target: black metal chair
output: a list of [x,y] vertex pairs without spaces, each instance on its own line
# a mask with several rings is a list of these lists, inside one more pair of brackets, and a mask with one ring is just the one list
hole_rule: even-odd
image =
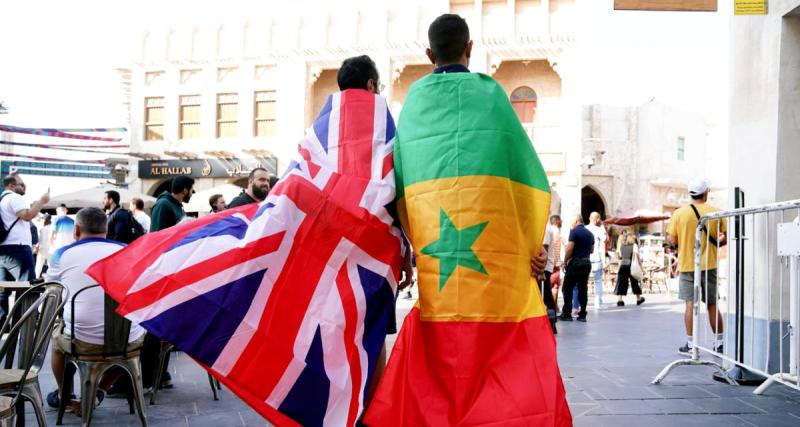
[[10,311],[5,323],[0,331],[4,332],[8,329],[8,335],[0,347],[0,358],[14,360],[16,343],[20,343],[22,357],[17,362],[17,368],[0,369],[0,396],[16,395],[10,402],[2,398],[0,413],[7,414],[5,404],[12,404],[19,416],[18,423],[24,423],[24,400],[31,401],[39,426],[46,426],[42,396],[38,380],[38,376],[44,361],[57,315],[63,308],[68,298],[68,291],[58,282],[49,282],[34,286],[27,290],[19,297]]
[[[104,373],[115,366],[127,372],[133,386],[127,397],[130,414],[134,414],[134,402],[143,426],[148,426],[144,410],[144,396],[140,360],[140,349],[128,349],[131,322],[115,312],[118,304],[104,292],[104,341],[102,354],[82,354],[77,351],[74,342],[74,322],[71,322],[70,335],[72,339],[71,353],[65,355],[65,367],[56,425],[61,425],[66,407],[70,400],[73,387],[73,378],[77,369],[81,379],[81,411],[82,425],[90,426],[98,385]],[[76,292],[71,301],[71,314],[75,315],[75,301],[80,294],[87,290],[100,287],[92,284]]]

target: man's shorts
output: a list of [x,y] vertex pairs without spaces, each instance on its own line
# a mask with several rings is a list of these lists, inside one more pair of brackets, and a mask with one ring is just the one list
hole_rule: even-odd
[[[711,303],[716,304],[717,298],[717,273],[716,269],[709,269],[711,270],[701,272],[701,300],[706,303],[706,292],[707,290],[708,301]],[[694,272],[681,272],[679,276],[679,289],[678,298],[685,301],[693,301],[694,297]]]
[[[62,332],[61,321],[57,322],[52,334],[52,340],[54,348],[58,351],[65,354],[71,353],[73,343],[76,353],[84,355],[103,355],[103,345],[89,343],[76,339],[72,341],[71,336]],[[131,352],[137,350],[142,347],[144,340],[144,335],[136,340],[128,343],[127,352]]]

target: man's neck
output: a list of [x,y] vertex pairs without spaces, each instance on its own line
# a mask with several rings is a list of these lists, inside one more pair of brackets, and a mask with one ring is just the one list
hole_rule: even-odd
[[171,193],[171,197],[180,203],[183,203],[183,195],[177,195],[173,193],[172,195]]
[[104,239],[106,238],[106,234],[97,234],[81,233],[78,240],[93,239]]

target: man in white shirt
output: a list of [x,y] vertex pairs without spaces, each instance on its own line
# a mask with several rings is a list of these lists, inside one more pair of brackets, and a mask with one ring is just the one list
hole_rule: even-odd
[[[0,214],[3,229],[8,231],[4,238],[0,243],[0,280],[11,281],[18,281],[33,280],[35,276],[35,265],[32,250],[31,221],[38,215],[41,209],[49,200],[49,193],[45,193],[40,199],[31,206],[23,198],[26,188],[22,178],[17,175],[10,175],[3,180],[4,191],[0,195]],[[10,291],[0,292],[0,325],[4,321],[9,308],[8,303]]]
[[589,225],[585,227],[593,234],[595,241],[594,246],[594,250],[590,256],[591,266],[591,275],[595,284],[595,305],[596,309],[601,309],[603,302],[603,275],[605,264],[605,252],[606,242],[608,238],[605,229],[601,223],[601,218],[599,212],[591,212],[589,220]]
[[[45,280],[61,282],[72,296],[85,287],[96,284],[94,280],[85,274],[85,270],[96,262],[124,248],[124,244],[106,239],[107,225],[107,217],[103,211],[97,208],[89,207],[78,211],[74,232],[76,242],[57,250],[51,258],[52,263],[45,276]],[[75,301],[75,313],[72,312],[71,303],[65,305],[63,315],[63,332],[60,325],[53,332],[53,345],[51,363],[53,372],[60,390],[64,369],[65,353],[71,352],[71,328],[74,320],[75,332],[75,350],[82,354],[102,354],[104,341],[104,291],[99,287],[82,292]],[[128,351],[132,351],[142,346],[145,331],[137,324],[132,324],[129,336]],[[118,371],[109,371],[100,382],[97,399],[102,402],[108,388],[121,376]],[[47,399],[49,406],[58,407],[59,390],[48,393]],[[73,406],[79,406],[79,402],[72,402]]]
[[133,214],[135,220],[141,224],[143,228],[145,233],[149,232],[150,228],[151,221],[149,216],[144,212],[144,203],[142,199],[138,198],[133,198],[129,204],[129,209]]

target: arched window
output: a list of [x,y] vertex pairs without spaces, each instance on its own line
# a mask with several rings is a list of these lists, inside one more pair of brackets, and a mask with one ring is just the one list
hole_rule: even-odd
[[537,107],[537,94],[532,88],[525,86],[521,86],[513,91],[510,98],[514,110],[522,123],[534,123]]

